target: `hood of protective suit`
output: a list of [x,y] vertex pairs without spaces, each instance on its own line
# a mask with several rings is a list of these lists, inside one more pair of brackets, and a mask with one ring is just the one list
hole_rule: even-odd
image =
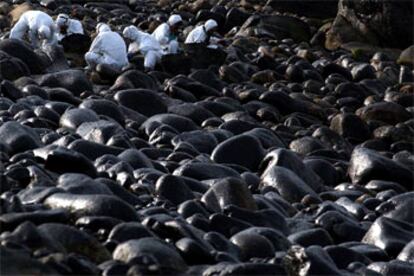
[[180,15],[174,14],[175,15],[171,15],[168,20],[168,25],[173,26],[182,22],[182,19]]
[[124,29],[123,34],[124,37],[131,40],[135,43],[139,45],[138,46],[139,51],[144,54],[149,51],[161,51],[161,46],[159,42],[152,36],[144,32],[140,31],[137,27],[133,26],[129,26]]
[[97,33],[110,32],[111,30],[111,29],[107,24],[103,23],[99,23],[96,27],[96,29]]
[[56,25],[60,27],[64,26],[68,26],[69,25],[69,21],[70,19],[68,15],[66,14],[59,14],[56,20]]
[[132,40],[138,43],[140,43],[141,40],[145,33],[139,30],[137,27],[133,26],[129,26],[125,28],[123,32],[123,36],[128,39]]
[[216,21],[212,19],[210,19],[206,21],[204,25],[204,28],[207,30],[205,31],[209,31],[217,27],[218,25]]

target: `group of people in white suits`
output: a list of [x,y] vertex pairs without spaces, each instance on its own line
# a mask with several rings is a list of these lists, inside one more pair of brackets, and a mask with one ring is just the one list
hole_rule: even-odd
[[[169,17],[168,21],[159,25],[152,34],[147,33],[132,25],[125,28],[122,33],[123,37],[130,43],[128,49],[125,41],[120,34],[111,30],[107,24],[99,23],[96,27],[97,34],[92,43],[89,50],[85,55],[85,60],[89,68],[93,69],[99,64],[104,64],[111,67],[115,70],[119,70],[128,64],[128,57],[140,52],[144,57],[144,66],[146,70],[152,70],[160,60],[163,55],[168,54],[177,54],[180,48],[177,39],[179,28],[183,21],[180,15],[174,14]],[[27,11],[20,18],[10,32],[10,38],[21,39],[27,34],[32,46],[36,48],[48,45],[54,45],[60,41],[66,36],[74,34],[85,34],[80,20],[72,19],[66,14],[59,14],[55,21],[47,14],[41,11]],[[216,30],[218,25],[215,20],[209,19],[204,24],[194,28],[188,35],[184,43],[188,44],[199,43],[204,43],[211,46],[213,42],[212,35]]]

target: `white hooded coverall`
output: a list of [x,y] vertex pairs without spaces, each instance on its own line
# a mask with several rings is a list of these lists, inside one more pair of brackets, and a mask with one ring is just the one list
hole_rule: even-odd
[[217,27],[218,25],[216,21],[212,19],[210,19],[206,21],[204,25],[202,25],[198,26],[191,31],[188,35],[185,41],[186,44],[201,43],[211,44],[207,47],[214,48],[218,47],[217,46],[212,44],[213,42],[213,44],[216,42],[215,41],[214,37],[210,37],[208,33],[208,31],[209,31]]
[[104,64],[109,66],[116,70],[120,70],[124,66],[128,65],[127,52],[126,44],[121,36],[117,33],[112,31],[108,25],[100,23],[97,27],[98,34],[92,43],[90,49],[85,55],[85,59],[88,65],[93,68],[99,64]]
[[156,28],[156,29],[152,34],[152,35],[160,44],[166,54],[174,54],[178,53],[179,45],[177,40],[171,32],[171,26],[173,26],[182,22],[182,19],[180,15],[171,15],[168,21],[169,22],[163,23]]
[[145,69],[150,69],[150,70],[154,69],[155,65],[159,62],[163,54],[163,52],[160,43],[151,35],[146,33],[139,30],[134,26],[129,26],[124,29],[123,33],[124,37],[133,41],[137,45],[137,49],[144,55],[144,65]]
[[56,24],[58,28],[65,26],[67,27],[66,34],[62,34],[58,29],[57,36],[58,41],[60,41],[65,37],[74,34],[84,34],[84,31],[82,25],[80,21],[75,19],[70,19],[68,15],[64,14],[59,14],[56,20]]
[[10,34],[10,38],[22,40],[25,34],[28,33],[31,44],[34,48],[39,48],[39,40],[43,40],[44,45],[53,45],[57,43],[56,34],[56,27],[52,18],[47,14],[41,11],[36,11],[28,11],[23,14],[15,25],[11,30]]

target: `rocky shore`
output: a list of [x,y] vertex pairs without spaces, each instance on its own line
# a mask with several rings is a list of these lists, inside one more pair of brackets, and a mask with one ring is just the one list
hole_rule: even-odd
[[[319,275],[414,275],[414,86],[413,1],[367,1],[206,0],[112,1],[48,0],[26,2],[5,0],[0,6],[0,275]],[[27,43],[7,38],[9,30],[23,12],[32,9],[42,10],[53,16],[63,12],[78,18],[91,37],[97,22],[105,22],[118,32],[131,23],[150,33],[172,13],[179,13],[185,21],[180,40],[199,22],[215,18],[223,44],[220,50],[184,46],[184,54],[165,57],[155,71],[143,72],[142,58],[137,57],[119,74],[99,69],[91,74],[84,70],[83,54],[91,42],[84,37],[74,37],[63,42],[63,47],[34,51]]]

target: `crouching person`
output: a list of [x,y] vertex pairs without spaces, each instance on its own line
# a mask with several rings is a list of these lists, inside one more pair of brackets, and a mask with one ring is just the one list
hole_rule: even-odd
[[53,19],[47,14],[41,11],[32,10],[34,11],[28,11],[23,14],[18,21],[13,27],[10,32],[10,38],[15,39],[22,40],[27,32],[28,37],[33,48],[44,47],[48,45],[56,45],[57,42],[56,29]]
[[85,60],[88,65],[88,69],[95,70],[97,65],[105,65],[113,70],[120,71],[124,66],[128,65],[127,52],[126,44],[121,36],[117,33],[112,31],[108,25],[101,23],[99,23],[96,28],[98,34],[92,43],[90,49],[85,55]]
[[[123,34],[124,37],[129,40],[136,45],[135,49],[137,49],[144,57],[144,65],[145,71],[150,71],[154,70],[155,66],[161,59],[163,52],[160,43],[151,35],[141,31],[134,26],[129,26],[124,29]],[[129,54],[134,54],[133,52],[129,52]]]

